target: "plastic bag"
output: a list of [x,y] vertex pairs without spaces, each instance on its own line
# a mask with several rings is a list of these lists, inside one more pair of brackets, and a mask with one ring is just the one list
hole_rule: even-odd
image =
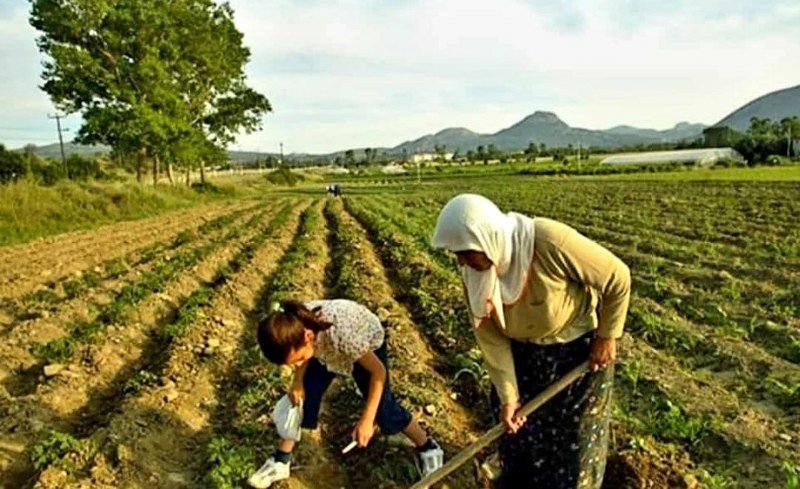
[[277,430],[280,438],[295,441],[300,441],[301,437],[301,424],[303,417],[303,406],[302,401],[296,406],[286,394],[276,404],[272,413],[272,419],[275,424]]

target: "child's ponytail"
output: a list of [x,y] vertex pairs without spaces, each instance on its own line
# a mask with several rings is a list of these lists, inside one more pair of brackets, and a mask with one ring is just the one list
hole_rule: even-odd
[[278,364],[284,364],[292,349],[299,349],[305,343],[305,328],[317,333],[328,329],[333,325],[320,319],[316,310],[311,310],[299,301],[289,300],[273,303],[270,308],[270,314],[258,322],[258,341],[262,352],[269,361]]

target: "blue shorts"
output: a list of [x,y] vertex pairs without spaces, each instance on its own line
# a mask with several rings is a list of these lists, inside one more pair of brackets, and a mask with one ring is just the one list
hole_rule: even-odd
[[[336,375],[331,372],[317,358],[310,358],[304,377],[305,394],[303,420],[301,426],[308,429],[313,429],[317,428],[322,397]],[[396,402],[390,388],[386,346],[385,341],[374,353],[381,361],[386,369],[387,376],[376,417],[376,421],[383,434],[390,435],[398,433],[407,427],[412,420],[411,414]],[[369,390],[370,373],[358,363],[354,363],[352,375],[359,390],[366,400]]]

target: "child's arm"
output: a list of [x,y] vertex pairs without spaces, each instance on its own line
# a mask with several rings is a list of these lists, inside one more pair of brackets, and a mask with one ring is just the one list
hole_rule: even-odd
[[359,359],[358,363],[370,373],[369,387],[364,411],[353,433],[353,439],[357,441],[360,447],[366,447],[374,433],[374,428],[375,420],[386,380],[386,369],[382,362],[374,353],[370,351]]
[[299,404],[300,400],[305,397],[304,386],[304,377],[308,363],[307,361],[295,369],[294,378],[289,394],[290,398],[294,404]]

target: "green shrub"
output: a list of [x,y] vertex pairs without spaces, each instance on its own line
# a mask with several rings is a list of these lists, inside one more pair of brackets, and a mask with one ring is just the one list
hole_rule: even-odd
[[24,176],[27,171],[23,156],[14,152],[6,150],[4,146],[0,143],[0,184],[5,184],[16,180]]
[[33,446],[29,452],[29,459],[36,470],[40,470],[56,463],[61,463],[63,468],[68,468],[63,465],[65,455],[72,452],[78,452],[82,447],[82,443],[69,434],[52,430],[47,433],[46,437]]

